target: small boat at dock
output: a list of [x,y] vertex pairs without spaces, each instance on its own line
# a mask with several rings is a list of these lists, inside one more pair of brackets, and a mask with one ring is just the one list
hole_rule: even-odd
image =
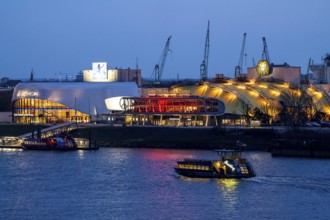
[[39,150],[48,151],[46,150],[53,151],[68,151],[77,150],[77,144],[73,138],[69,136],[64,136],[66,137],[43,138],[29,138],[24,140],[22,144],[23,149],[26,150]]
[[242,152],[239,150],[231,150],[223,149],[221,150],[215,150],[218,154],[219,158],[218,160],[209,160],[189,159],[185,159],[177,162],[176,168],[174,168],[177,173],[183,176],[194,178],[194,177],[201,178],[246,178],[255,177],[256,175],[251,165],[247,159],[242,157]]

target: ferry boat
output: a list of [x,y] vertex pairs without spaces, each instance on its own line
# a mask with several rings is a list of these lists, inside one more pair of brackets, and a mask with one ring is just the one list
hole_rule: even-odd
[[189,159],[185,159],[181,161],[177,161],[177,166],[174,168],[177,173],[183,176],[189,177],[206,178],[246,178],[255,177],[256,175],[251,165],[248,160],[242,157],[240,150],[231,150],[224,149],[215,151],[218,153],[219,159],[217,160],[207,160]]
[[45,138],[29,138],[23,141],[22,145],[23,149],[28,150],[45,150],[62,151],[66,151],[77,150],[77,144],[74,139],[74,138],[67,136],[63,137]]

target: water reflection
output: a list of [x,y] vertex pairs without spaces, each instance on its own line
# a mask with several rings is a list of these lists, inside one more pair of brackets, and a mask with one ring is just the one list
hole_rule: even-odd
[[238,189],[237,188],[240,182],[240,180],[236,179],[218,179],[216,180],[217,184],[217,187],[224,202],[222,204],[225,210],[232,212],[237,212],[237,205],[238,201],[237,192]]
[[179,150],[158,149],[154,149],[150,150],[149,149],[142,152],[144,157],[149,160],[169,160],[167,159],[174,160],[179,160],[183,158],[187,159],[191,159],[194,158],[194,154],[190,152]]
[[192,178],[179,175],[179,178],[184,181],[191,182],[210,182],[211,179],[207,178]]
[[0,148],[0,151],[3,152],[10,152],[23,151],[23,149],[21,148]]
[[98,151],[83,151],[63,153],[55,152],[38,152],[32,151],[0,152],[0,219],[35,219],[36,215],[40,219],[68,219],[99,219],[257,219],[329,219],[328,207],[330,202],[330,179],[329,174],[330,160],[275,158],[264,152],[246,152],[248,159],[253,158],[252,162],[258,173],[258,177],[247,179],[230,179],[190,178],[177,175],[173,169],[176,164],[176,160],[189,157],[210,159],[214,155],[213,151],[138,149],[102,148]]
[[236,179],[217,179],[218,187],[221,191],[230,192],[231,192],[235,191],[238,185],[240,180]]
[[78,155],[79,159],[84,159],[85,153],[85,151],[83,150],[78,150]]

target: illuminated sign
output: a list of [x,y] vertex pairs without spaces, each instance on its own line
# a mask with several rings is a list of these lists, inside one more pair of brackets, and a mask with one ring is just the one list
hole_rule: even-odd
[[39,96],[39,91],[22,90],[21,90],[20,89],[17,93],[17,97],[35,97]]
[[83,81],[86,82],[118,82],[118,70],[116,69],[112,69],[108,70],[107,63],[105,62],[93,62],[92,65],[92,69],[90,70],[84,70],[83,73]]
[[108,78],[107,73],[107,63],[105,62],[94,62],[96,63],[92,63],[92,76],[93,80],[103,80]]
[[103,79],[95,79],[96,75],[94,71],[92,70],[84,70],[83,73],[83,81],[86,82],[117,82],[118,80],[118,70],[114,69],[112,70],[107,70],[107,78]]

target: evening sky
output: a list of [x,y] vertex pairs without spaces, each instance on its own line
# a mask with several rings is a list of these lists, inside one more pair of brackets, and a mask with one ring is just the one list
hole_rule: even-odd
[[199,69],[203,58],[207,24],[209,19],[211,24],[210,32],[209,77],[214,77],[216,73],[222,73],[228,77],[233,77],[234,69],[238,63],[243,37],[243,33],[247,33],[243,71],[253,65],[253,59],[257,62],[261,57],[263,48],[262,37],[266,37],[271,62],[278,64],[287,63],[292,66],[300,66],[304,75],[310,57],[317,63],[321,63],[326,53],[330,53],[330,0],[324,0],[188,0],[74,0],[0,0],[0,77],[21,78],[28,78],[33,68],[36,78],[74,77],[77,73],[85,69],[91,69],[92,62],[107,62],[109,67],[134,68],[138,65],[144,78],[150,78],[154,67],[158,63],[168,37],[172,36],[170,47],[163,75],[163,79],[190,78],[198,79],[200,75]]

